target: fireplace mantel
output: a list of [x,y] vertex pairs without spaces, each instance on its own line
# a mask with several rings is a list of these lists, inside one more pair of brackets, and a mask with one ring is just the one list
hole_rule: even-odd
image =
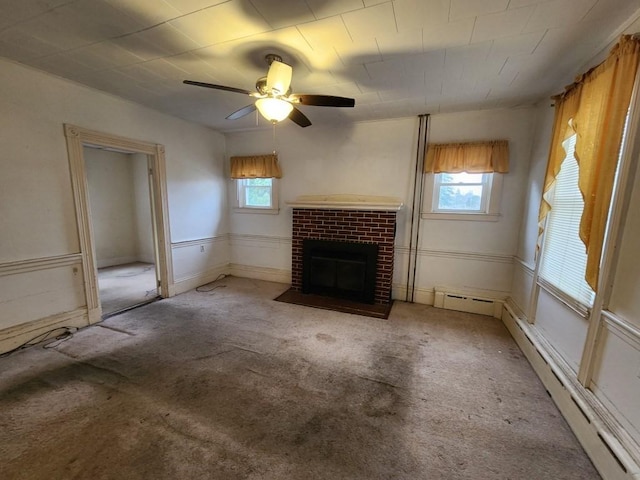
[[398,211],[403,207],[403,203],[399,199],[392,197],[348,194],[334,194],[330,195],[304,195],[297,197],[295,201],[286,202],[286,204],[293,208],[318,209],[362,210],[385,211]]

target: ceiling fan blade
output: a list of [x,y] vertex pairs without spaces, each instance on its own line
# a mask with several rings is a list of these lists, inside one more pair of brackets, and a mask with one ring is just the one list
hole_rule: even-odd
[[249,91],[242,89],[231,87],[226,86],[207,83],[188,80],[184,80],[183,83],[186,84],[215,89],[250,95],[253,93]]
[[228,116],[225,118],[228,120],[235,120],[245,116],[255,111],[257,109],[256,108],[255,104],[250,104],[232,113]]
[[293,109],[289,115],[288,118],[301,127],[306,127],[311,125],[310,121],[300,110],[293,106]]
[[268,70],[266,86],[268,91],[278,95],[285,95],[289,89],[292,76],[292,67],[289,65],[276,60],[273,60]]
[[324,95],[302,94],[293,94],[289,96],[289,100],[295,103],[306,105],[336,107],[355,107],[355,99],[343,97]]

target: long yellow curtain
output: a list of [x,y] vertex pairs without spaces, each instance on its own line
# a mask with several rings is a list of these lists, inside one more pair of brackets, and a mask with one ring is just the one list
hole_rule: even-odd
[[425,173],[458,173],[462,172],[473,173],[509,173],[509,156],[508,141],[504,140],[492,141],[461,143],[435,144],[429,144],[425,156],[424,169]]
[[231,179],[257,178],[282,178],[282,173],[278,161],[278,156],[275,154],[269,154],[267,155],[241,156],[235,156],[230,158]]
[[585,203],[580,225],[580,236],[586,247],[587,255],[586,280],[593,290],[597,290],[600,262],[614,179],[624,127],[640,58],[640,40],[631,36],[623,36],[604,62],[583,75],[560,96],[556,98],[556,111],[553,134],[539,217],[540,226],[551,208],[543,196],[552,187],[565,155],[561,143],[575,132],[576,136],[575,156],[579,167],[579,187]]

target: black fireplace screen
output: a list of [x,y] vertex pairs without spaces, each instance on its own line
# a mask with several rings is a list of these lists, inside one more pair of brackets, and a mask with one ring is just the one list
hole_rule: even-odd
[[318,240],[304,239],[303,244],[303,293],[312,293],[347,299],[367,303],[374,303],[375,292],[378,246],[374,244]]

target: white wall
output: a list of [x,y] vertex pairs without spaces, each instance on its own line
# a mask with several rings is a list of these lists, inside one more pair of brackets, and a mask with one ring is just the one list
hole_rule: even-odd
[[[304,194],[331,194],[346,193],[390,196],[399,198],[410,206],[415,164],[418,119],[416,117],[327,127],[313,126],[303,129],[287,123],[277,126],[277,148],[283,173],[280,183],[280,215],[235,213],[231,215],[233,262],[240,265],[249,276],[253,266],[256,272],[267,269],[279,272],[284,280],[291,269],[291,209],[284,203]],[[509,292],[512,273],[512,257],[516,251],[533,125],[531,109],[522,109],[469,112],[435,115],[431,117],[431,141],[435,142],[489,139],[509,139],[511,153],[511,172],[505,176],[502,203],[502,215],[497,222],[422,220],[420,235],[418,287],[422,293],[418,301],[432,303],[434,286],[439,285],[468,290],[481,290],[493,296],[505,297]],[[227,133],[227,156],[266,153],[273,151],[272,132],[268,130]],[[407,206],[398,215],[396,270],[394,277],[396,296],[400,296],[405,284],[410,212]]]
[[145,154],[130,154],[85,147],[83,150],[90,202],[97,266],[100,268],[139,261],[149,263],[155,263],[153,232],[148,173],[148,160]]
[[93,229],[96,260],[98,268],[133,262],[137,260],[137,232],[133,175],[133,165],[129,155],[122,153],[84,147],[83,152],[87,179]]
[[134,194],[137,249],[137,259],[142,262],[149,263],[155,263],[154,239],[150,195],[148,157],[143,154],[131,154],[129,156],[133,166],[133,182]]
[[[0,328],[28,323],[74,311],[83,312],[82,273],[78,265],[79,243],[63,124],[68,123],[103,132],[165,145],[171,241],[211,242],[211,238],[225,238],[228,233],[224,171],[225,138],[211,130],[11,62],[0,60],[0,143],[3,147],[0,163],[0,281],[2,308],[0,312]],[[193,279],[199,276],[204,280],[215,266],[228,264],[229,256],[227,242],[217,242],[215,249],[192,248],[190,272],[183,272],[176,263],[173,271]],[[37,311],[27,308],[27,304],[41,305]],[[27,275],[34,281],[22,282]],[[8,335],[5,331],[0,340]]]

